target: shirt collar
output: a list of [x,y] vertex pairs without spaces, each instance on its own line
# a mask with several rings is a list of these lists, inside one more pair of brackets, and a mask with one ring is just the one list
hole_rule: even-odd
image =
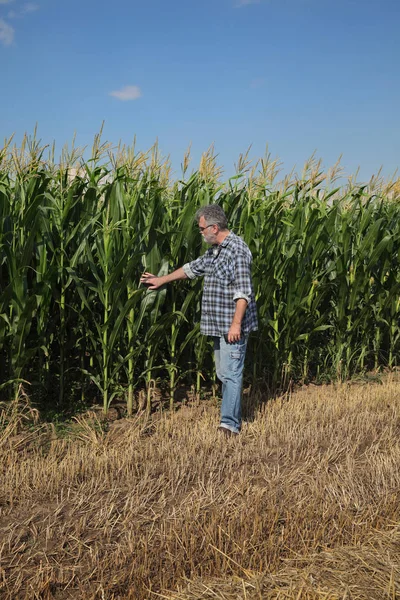
[[232,239],[234,234],[231,230],[229,233],[221,243],[220,246],[223,247],[227,246],[230,242]]

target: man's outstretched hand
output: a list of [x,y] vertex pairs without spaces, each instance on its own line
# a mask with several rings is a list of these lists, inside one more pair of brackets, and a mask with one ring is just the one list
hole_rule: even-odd
[[162,277],[158,277],[150,273],[146,272],[141,276],[140,280],[140,284],[141,283],[145,285],[151,290],[155,290],[162,286],[164,282],[164,278]]

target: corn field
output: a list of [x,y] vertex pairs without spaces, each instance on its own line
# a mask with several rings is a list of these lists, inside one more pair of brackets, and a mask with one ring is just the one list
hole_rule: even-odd
[[224,183],[212,148],[203,155],[198,170],[188,173],[189,153],[184,157],[181,180],[172,180],[169,162],[161,157],[156,145],[147,153],[137,152],[134,147],[113,149],[96,136],[90,159],[83,160],[81,149],[64,149],[60,162],[55,162],[54,153],[28,137],[18,149],[7,142],[0,152],[0,394],[7,400],[17,393],[21,383],[33,399],[58,411],[100,399],[105,411],[115,399],[126,401],[128,415],[138,409],[140,393],[149,410],[155,386],[162,389],[173,408],[179,386],[192,387],[197,394],[215,380],[210,341],[199,334],[201,280],[178,282],[155,293],[138,284],[144,270],[163,275],[206,251],[193,219],[196,210],[204,204],[219,203],[227,214],[230,228],[247,242],[253,254],[253,278],[259,317],[259,331],[251,336],[247,356],[246,382],[258,390],[283,390],[294,381],[323,381],[348,378],[358,372],[397,365],[400,351],[400,195],[398,182],[383,182],[379,177],[362,186],[350,180],[338,186],[339,166],[325,174],[319,162],[310,158],[302,174],[277,181],[280,165],[268,155],[252,167],[245,153],[239,157],[235,175]]

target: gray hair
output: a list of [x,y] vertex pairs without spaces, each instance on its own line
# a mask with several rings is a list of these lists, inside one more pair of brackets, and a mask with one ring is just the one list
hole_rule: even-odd
[[226,230],[228,226],[227,218],[223,210],[220,206],[215,204],[211,204],[202,207],[198,209],[195,216],[197,223],[198,223],[201,217],[204,217],[207,225],[216,224],[220,230]]

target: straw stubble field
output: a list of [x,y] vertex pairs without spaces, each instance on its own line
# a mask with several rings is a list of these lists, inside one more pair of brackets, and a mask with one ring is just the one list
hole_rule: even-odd
[[95,417],[80,417],[64,438],[45,425],[27,428],[22,413],[12,415],[1,433],[0,458],[2,481],[0,492],[0,532],[1,546],[0,597],[6,599],[134,599],[161,598],[181,600],[210,599],[228,600],[283,599],[363,599],[376,600],[400,598],[400,417],[399,384],[391,374],[382,384],[367,384],[305,387],[292,394],[290,398],[271,400],[256,410],[238,438],[227,439],[217,436],[218,408],[215,401],[204,401],[175,412],[117,420],[105,432]]

